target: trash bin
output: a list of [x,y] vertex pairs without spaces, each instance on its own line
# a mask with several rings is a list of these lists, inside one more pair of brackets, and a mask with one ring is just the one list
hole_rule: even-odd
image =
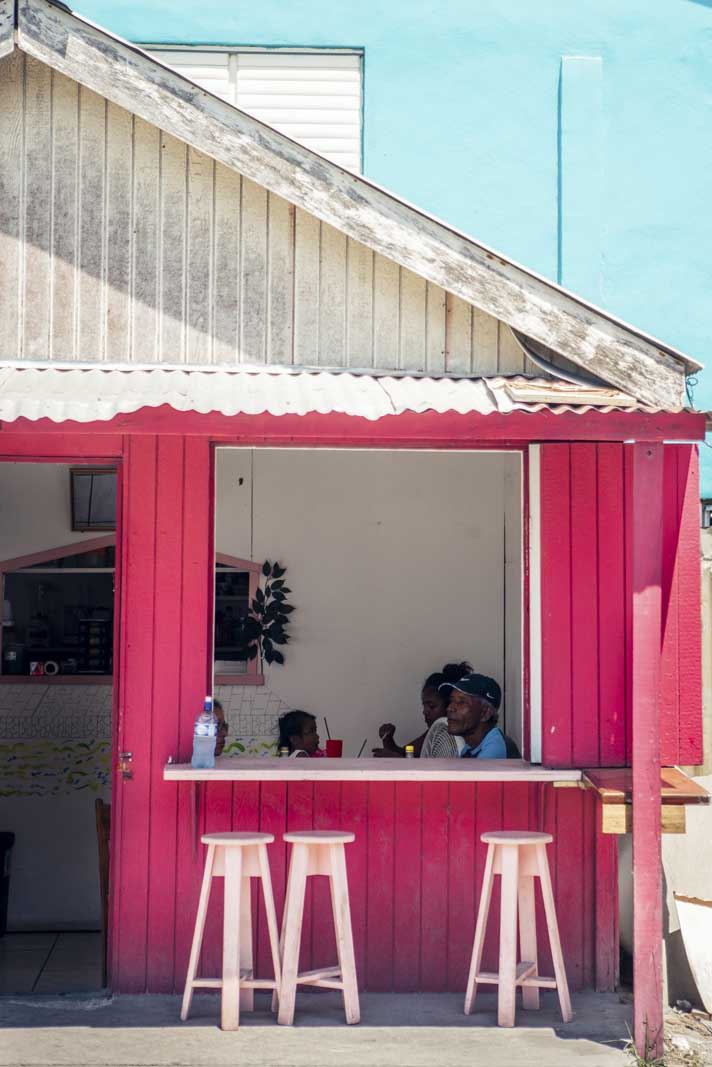
[[7,921],[10,875],[10,857],[15,838],[15,834],[11,832],[0,832],[0,938],[7,932]]

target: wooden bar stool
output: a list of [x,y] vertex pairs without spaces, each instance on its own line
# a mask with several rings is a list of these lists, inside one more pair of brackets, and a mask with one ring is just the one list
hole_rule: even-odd
[[[344,845],[356,840],[353,832],[318,831],[286,832],[283,840],[292,844],[287,888],[280,943],[282,974],[281,986],[273,995],[273,1010],[278,1007],[278,1024],[292,1025],[294,1017],[297,985],[342,990],[346,1023],[353,1024],[360,1022],[360,1012],[351,923]],[[306,878],[313,875],[323,875],[329,878],[338,957],[338,967],[298,973]]]
[[[208,846],[180,1018],[184,1021],[188,1018],[194,988],[221,988],[221,1029],[238,1030],[240,1009],[251,1011],[254,1005],[254,989],[279,989],[280,965],[277,922],[266,846],[274,841],[274,835],[265,833],[227,832],[206,834],[200,840]],[[200,978],[196,976],[213,877],[224,877],[223,961],[221,978]],[[270,980],[254,978],[250,878],[260,878],[262,886],[275,978]]]
[[[573,1017],[558,929],[555,905],[545,845],[553,840],[550,834],[525,831],[501,831],[482,834],[481,840],[489,845],[488,849],[464,1008],[465,1014],[472,1014],[478,984],[493,984],[498,986],[498,1025],[511,1028],[515,1023],[516,987],[522,987],[522,1004],[525,1009],[537,1009],[539,1005],[539,988],[557,989],[564,1022],[569,1022]],[[480,972],[481,962],[494,878],[498,873],[501,877],[501,897],[499,973]],[[538,964],[534,880],[537,876],[540,880],[555,977],[543,977],[538,974]],[[518,924],[521,962],[517,963],[517,932]]]

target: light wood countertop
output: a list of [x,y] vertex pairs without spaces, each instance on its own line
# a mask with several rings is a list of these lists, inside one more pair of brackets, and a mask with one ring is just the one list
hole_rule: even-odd
[[522,760],[460,759],[385,759],[369,758],[351,759],[267,758],[219,757],[212,769],[193,769],[190,764],[165,764],[163,775],[165,781],[223,782],[228,781],[362,781],[445,782],[559,782],[576,783],[582,780],[582,771],[577,769],[554,769],[529,764]]

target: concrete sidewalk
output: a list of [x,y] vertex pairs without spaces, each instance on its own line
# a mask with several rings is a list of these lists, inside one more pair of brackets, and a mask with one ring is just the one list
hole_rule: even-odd
[[224,1067],[412,1067],[528,1067],[537,1063],[545,1067],[605,1067],[632,1063],[622,1050],[631,1007],[614,994],[584,993],[574,997],[575,1020],[567,1025],[562,1024],[553,994],[544,994],[541,1012],[518,1012],[518,1026],[511,1031],[496,1028],[495,997],[486,995],[481,1000],[483,1010],[468,1018],[463,1015],[461,994],[361,995],[362,1023],[351,1028],[344,1025],[337,994],[300,993],[295,1027],[275,1026],[265,997],[259,997],[256,1013],[243,1015],[243,1025],[238,1033],[222,1033],[218,1028],[218,1000],[212,995],[195,996],[192,1018],[185,1024],[178,1022],[179,998],[166,996],[78,997],[0,997],[0,1067]]

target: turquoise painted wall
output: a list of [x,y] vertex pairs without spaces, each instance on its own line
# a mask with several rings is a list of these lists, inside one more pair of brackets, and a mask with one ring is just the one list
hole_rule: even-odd
[[[412,0],[362,0],[351,4],[322,0],[230,0],[78,0],[80,13],[132,40],[150,42],[364,47],[365,51],[364,163],[366,175],[393,191],[710,365],[693,392],[697,407],[712,408],[712,352],[708,337],[712,315],[712,212],[709,205],[712,168],[712,0],[592,0],[585,4],[562,0],[507,0],[449,0],[444,4]],[[712,448],[703,448],[703,494],[712,496]]]

